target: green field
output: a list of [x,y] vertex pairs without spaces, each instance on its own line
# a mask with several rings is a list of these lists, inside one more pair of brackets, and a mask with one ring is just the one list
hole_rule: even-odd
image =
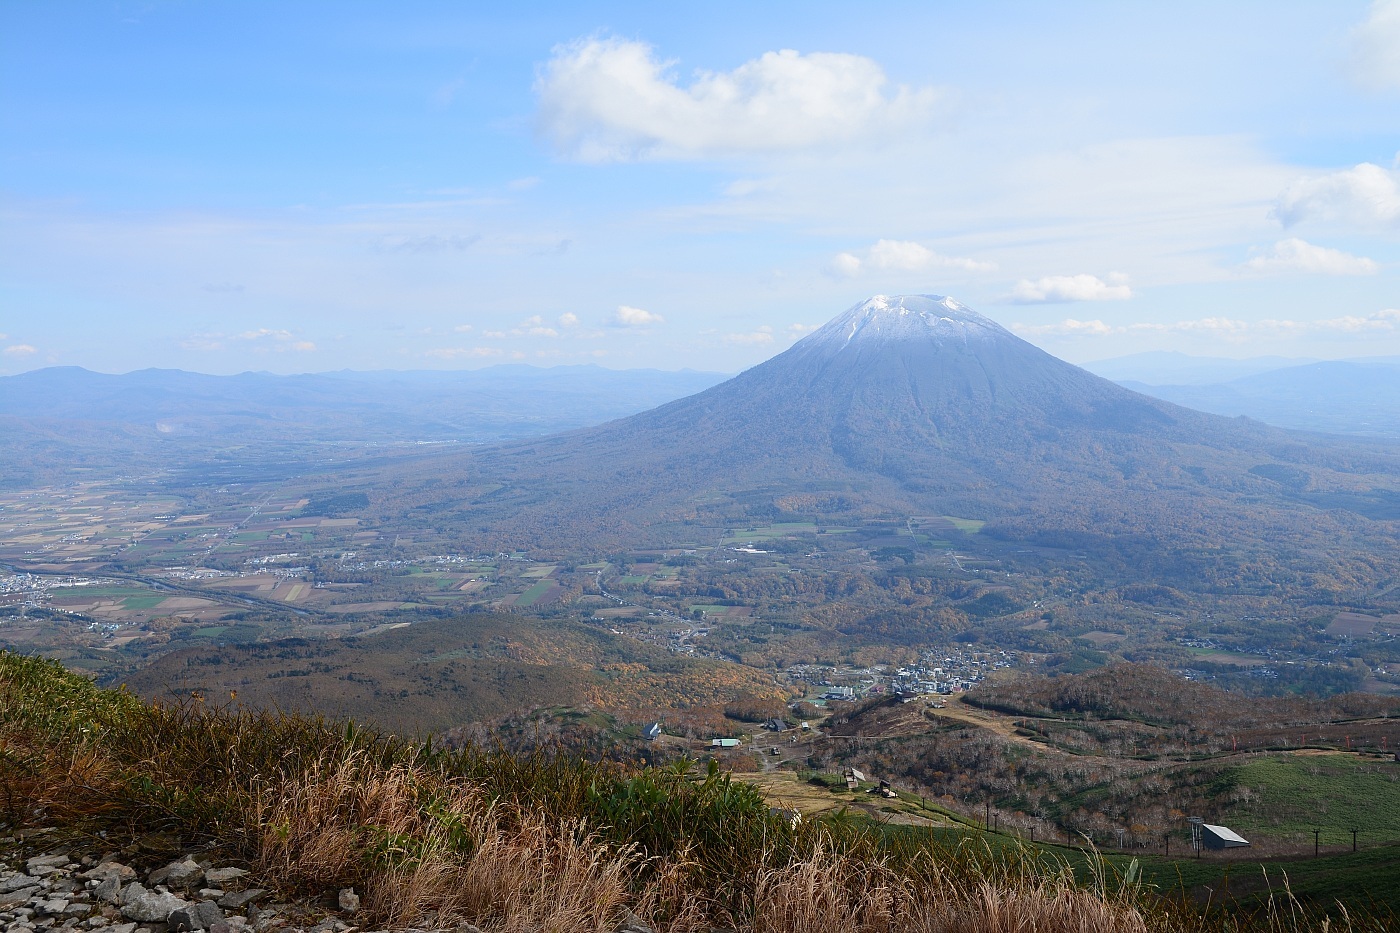
[[534,584],[524,591],[515,601],[515,605],[521,607],[527,607],[531,605],[552,588],[556,585],[553,580],[545,579]]
[[985,524],[985,521],[962,518],[951,516],[940,516],[945,520],[952,524],[959,530],[965,533],[972,534],[979,533]]
[[804,522],[791,522],[789,523],[774,523],[768,526],[748,529],[744,531],[732,531],[723,539],[722,544],[728,544],[773,540],[799,534],[816,534],[818,530],[816,523]]
[[1236,804],[1230,816],[1234,828],[1269,834],[1311,834],[1312,829],[1321,829],[1323,845],[1337,845],[1350,841],[1350,828],[1360,828],[1362,841],[1400,841],[1400,763],[1341,754],[1268,757],[1250,761],[1229,773],[1237,788],[1247,789],[1251,797]]
[[167,598],[165,595],[140,595],[127,597],[123,600],[122,608],[129,610],[145,610],[154,609]]
[[[1302,901],[1329,906],[1340,900],[1348,905],[1375,908],[1400,915],[1400,846],[1390,845],[1361,850],[1357,852],[1268,862],[1221,862],[1208,859],[1192,860],[1169,860],[1152,857],[1142,859],[1144,880],[1164,892],[1208,886],[1231,899],[1247,903],[1265,901],[1272,891],[1276,896],[1286,888]],[[1125,859],[1114,855],[1113,860],[1120,868]]]
[[57,588],[51,591],[52,597],[64,599],[89,597],[94,598],[106,598],[119,599],[129,597],[139,597],[151,595],[151,591],[142,587],[124,586],[85,586],[76,587]]

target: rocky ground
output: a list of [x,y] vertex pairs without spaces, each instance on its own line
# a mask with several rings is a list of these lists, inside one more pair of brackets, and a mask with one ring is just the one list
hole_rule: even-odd
[[123,861],[121,852],[84,851],[41,832],[0,838],[0,930],[4,933],[44,933],[61,930],[131,933],[344,933],[357,929],[353,924],[359,908],[359,897],[351,888],[341,891],[335,905],[278,902],[267,889],[259,887],[246,869],[221,865],[194,852],[149,871],[140,871]]

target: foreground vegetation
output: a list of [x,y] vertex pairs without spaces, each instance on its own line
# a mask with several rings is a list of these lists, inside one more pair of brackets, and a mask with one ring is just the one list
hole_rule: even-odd
[[1155,895],[1132,866],[1120,875],[1100,860],[1088,883],[1076,882],[1072,870],[1029,849],[944,840],[915,831],[891,831],[842,815],[793,825],[752,790],[712,767],[645,769],[544,752],[522,757],[476,748],[449,752],[314,718],[208,708],[205,704],[150,705],[125,692],[104,690],[48,661],[0,653],[0,818],[15,828],[48,827],[110,847],[138,836],[151,859],[195,846],[248,864],[284,897],[312,897],[350,885],[365,893],[365,907],[377,923],[446,928],[464,920],[494,930],[616,930],[630,911],[660,931],[684,931],[727,927],[753,931],[880,930],[1163,930],[1386,929],[1386,918],[1342,914],[1327,921],[1281,892],[1255,916],[1207,914]]

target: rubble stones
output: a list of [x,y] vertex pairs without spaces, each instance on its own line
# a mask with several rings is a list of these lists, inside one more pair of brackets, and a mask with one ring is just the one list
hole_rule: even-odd
[[150,884],[155,885],[165,884],[171,887],[192,887],[198,884],[204,877],[204,868],[191,858],[187,856],[150,873],[148,880]]
[[245,877],[247,873],[245,870],[237,868],[221,868],[209,870],[205,874],[205,881],[209,884],[215,886],[225,884],[228,882]]
[[148,890],[138,882],[133,882],[122,889],[120,907],[122,915],[131,920],[143,922],[165,922],[173,911],[193,906],[187,901],[167,892]]
[[191,907],[178,909],[170,913],[167,919],[170,933],[188,933],[188,931],[198,931],[209,930],[216,924],[224,920],[223,912],[211,901],[204,901]]
[[268,893],[265,889],[253,888],[240,892],[233,892],[227,893],[217,900],[217,905],[228,910],[239,910],[264,897]]

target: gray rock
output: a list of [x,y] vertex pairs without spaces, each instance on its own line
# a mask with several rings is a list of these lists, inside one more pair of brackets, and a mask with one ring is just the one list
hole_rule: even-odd
[[208,900],[195,905],[173,911],[167,919],[171,933],[189,933],[189,931],[198,931],[207,930],[224,920],[224,915],[216,905]]
[[114,925],[104,933],[134,933],[137,925],[134,923],[124,923]]
[[623,924],[618,933],[655,933],[651,926],[643,921],[635,914],[630,910],[624,910]]
[[110,925],[111,921],[107,917],[100,915],[96,915],[86,920],[83,925],[90,929],[96,929]]
[[0,881],[0,894],[5,894],[38,884],[35,879],[27,874],[15,873],[7,877]]
[[123,884],[136,880],[137,872],[132,868],[121,863],[113,861],[103,861],[94,868],[82,873],[81,877],[92,880],[103,881],[114,879]]
[[29,875],[33,878],[44,878],[52,875],[61,874],[65,869],[55,865],[40,865],[31,867],[27,869]]
[[356,914],[359,910],[361,905],[361,899],[352,887],[340,890],[338,896],[338,905],[340,910],[352,916]]
[[26,868],[31,870],[37,867],[62,866],[69,864],[69,858],[68,853],[64,852],[56,853],[32,857],[26,860]]
[[221,868],[210,870],[206,872],[205,877],[206,882],[212,885],[217,885],[226,883],[233,880],[245,877],[248,873],[246,870],[237,868]]
[[40,892],[41,888],[37,885],[22,888],[0,895],[0,909],[5,909],[24,904]]
[[227,893],[217,901],[218,906],[227,910],[239,910],[256,901],[266,896],[268,892],[264,889],[252,888],[244,891]]
[[69,905],[69,901],[61,898],[54,898],[42,903],[39,908],[40,913],[52,915],[58,915],[63,913]]
[[120,903],[122,885],[116,878],[112,877],[102,881],[93,891],[93,896],[100,902],[114,905]]
[[128,919],[146,923],[164,922],[173,911],[194,906],[187,901],[172,894],[148,890],[138,883],[133,882],[121,890],[120,908],[122,915]]
[[81,902],[71,902],[62,912],[63,916],[70,918],[85,918],[91,913],[92,907],[90,904]]
[[192,887],[200,882],[204,876],[204,870],[198,863],[189,857],[185,857],[152,872],[148,878],[148,882],[153,885],[166,884],[172,887]]

